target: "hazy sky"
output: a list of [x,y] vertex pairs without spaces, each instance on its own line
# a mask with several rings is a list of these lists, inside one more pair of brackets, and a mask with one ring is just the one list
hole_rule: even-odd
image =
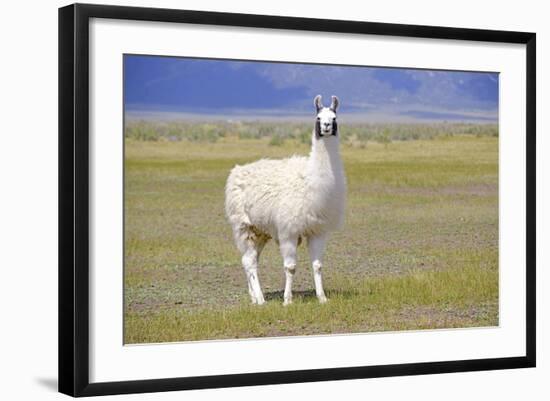
[[468,120],[495,121],[498,115],[498,96],[499,90],[498,73],[462,72],[366,67],[216,60],[147,56],[136,56],[126,55],[124,60],[125,110],[137,115],[141,112],[163,112],[211,115],[270,115],[275,116],[296,115],[311,115],[313,109],[312,102],[314,96],[320,93],[328,104],[332,93],[340,97],[342,112],[367,118],[383,115],[389,119],[400,117],[454,120]]

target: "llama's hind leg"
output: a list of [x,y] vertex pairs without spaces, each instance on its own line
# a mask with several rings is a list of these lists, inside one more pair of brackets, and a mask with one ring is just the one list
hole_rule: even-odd
[[293,277],[295,273],[296,265],[296,251],[297,247],[298,239],[297,237],[288,237],[290,238],[280,239],[280,249],[283,260],[286,282],[285,280],[284,301],[284,305],[288,305],[292,303],[292,287]]
[[320,235],[316,236],[308,237],[308,248],[312,265],[313,270],[316,293],[318,299],[320,303],[326,303],[327,299],[323,289],[321,269],[322,269],[322,260],[325,248],[326,242],[326,235]]
[[247,278],[249,295],[250,295],[252,303],[261,305],[265,303],[258,275],[258,263],[260,254],[265,244],[265,241],[258,239],[254,239],[248,238],[246,243],[242,257],[242,263]]

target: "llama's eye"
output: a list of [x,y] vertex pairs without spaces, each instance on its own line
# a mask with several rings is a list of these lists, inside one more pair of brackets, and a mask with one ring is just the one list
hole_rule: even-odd
[[317,117],[317,121],[320,121],[320,117]]

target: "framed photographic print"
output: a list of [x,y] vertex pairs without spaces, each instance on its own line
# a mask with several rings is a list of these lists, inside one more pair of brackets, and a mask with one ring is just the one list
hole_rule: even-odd
[[74,396],[84,396],[531,367],[535,364],[535,33],[530,33],[209,12],[76,4],[59,9],[59,391]]

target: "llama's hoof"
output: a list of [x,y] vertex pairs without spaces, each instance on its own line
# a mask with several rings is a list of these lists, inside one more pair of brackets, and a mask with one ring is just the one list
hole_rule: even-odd
[[319,296],[318,298],[320,303],[323,304],[327,303],[328,301],[327,297],[323,295],[324,296]]
[[283,303],[283,306],[287,306],[292,304],[292,299],[285,299]]
[[265,302],[264,298],[256,299],[258,298],[252,298],[251,300],[251,304],[256,305],[261,305],[265,304]]

